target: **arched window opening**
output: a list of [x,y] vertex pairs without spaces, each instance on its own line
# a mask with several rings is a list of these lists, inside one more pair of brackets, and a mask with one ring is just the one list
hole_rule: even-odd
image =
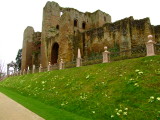
[[56,64],[58,61],[57,62],[58,58],[59,44],[58,43],[54,43],[52,47],[51,56],[51,64]]
[[56,29],[59,30],[59,25],[58,26],[57,24]]
[[86,23],[84,21],[82,24],[82,29],[85,29],[86,27]]
[[63,14],[63,12],[60,12],[60,18]]
[[76,18],[74,21],[74,27],[77,27],[78,23],[78,20]]

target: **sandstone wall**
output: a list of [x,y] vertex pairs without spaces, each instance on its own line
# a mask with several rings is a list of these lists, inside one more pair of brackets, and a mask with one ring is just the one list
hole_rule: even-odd
[[153,26],[153,28],[155,36],[155,41],[158,43],[160,43],[160,25],[156,25],[158,26]]
[[41,43],[41,32],[34,32],[33,36],[32,49],[32,64],[37,65],[35,66],[39,66],[40,62],[40,57],[41,53],[40,55]]
[[41,63],[43,67],[47,67],[48,61],[49,63],[48,56],[48,47],[47,49],[48,43],[47,43],[48,38],[52,37],[52,34],[51,33],[55,34],[56,30],[56,27],[59,23],[60,12],[60,8],[58,4],[59,3],[51,2],[47,2],[47,3],[44,8],[43,11],[43,15],[42,28],[41,43]]
[[[47,67],[48,62],[53,61],[51,60],[52,48],[54,44],[54,43],[58,43],[59,46],[58,61],[62,58],[63,59],[66,61],[72,61],[74,58],[74,47],[72,43],[74,36],[76,36],[79,32],[83,32],[90,29],[99,27],[106,23],[110,23],[111,22],[111,18],[110,15],[103,12],[99,10],[93,13],[83,13],[78,11],[78,10],[71,8],[64,8],[59,6],[58,3],[52,2],[47,2],[47,3],[43,10],[43,20],[42,27],[41,46],[41,62],[43,67]],[[77,20],[77,26],[74,25],[74,21]],[[85,23],[85,28],[83,27],[83,23]]]
[[30,26],[26,28],[24,32],[23,39],[22,55],[22,61],[21,70],[27,69],[28,66],[32,66],[32,49],[33,35],[34,31],[33,27],[30,27]]
[[131,35],[132,33],[131,40],[132,48],[133,48],[139,45],[143,44],[148,41],[148,40],[147,36],[151,34],[153,34],[153,32],[149,18],[146,18],[138,20],[133,20],[131,23]]
[[160,26],[152,26],[150,22],[149,18],[139,19],[141,20],[136,20],[132,17],[127,18],[111,23],[111,16],[108,14],[98,10],[92,13],[87,12],[83,13],[73,8],[66,8],[60,7],[58,3],[54,2],[47,2],[43,10],[42,32],[34,32],[33,28],[31,27],[26,28],[24,35],[23,47],[22,56],[22,69],[24,69],[32,64],[38,65],[41,63],[43,67],[47,67],[48,63],[54,64],[53,60],[54,56],[53,55],[54,51],[53,47],[56,43],[57,47],[56,49],[58,56],[54,57],[57,58],[58,63],[62,58],[66,62],[75,61],[77,57],[77,51],[79,47],[83,58],[87,58],[92,57],[97,55],[101,55],[104,50],[104,46],[108,46],[110,52],[117,52],[134,48],[138,46],[143,45],[147,42],[147,35],[152,34],[156,42],[160,42]]
[[[140,45],[145,44],[146,41],[147,43],[147,37],[149,34],[153,34],[154,36],[153,32],[154,32],[150,23],[150,22],[149,18],[142,19],[138,20],[134,20],[133,17],[128,17],[130,18],[126,18],[113,23],[108,23],[98,28],[89,30],[81,34],[81,37],[76,36],[78,37],[76,38],[81,38],[81,40],[79,44],[79,46],[81,46],[83,58],[84,56],[88,56],[88,57],[93,55],[100,54],[104,51],[103,47],[106,46],[108,46],[111,52],[112,51],[121,51],[133,48]],[[156,33],[158,38],[159,38],[159,33],[158,31],[159,27],[155,28],[157,29]],[[76,40],[73,42],[77,42]],[[86,45],[86,49],[85,47]]]

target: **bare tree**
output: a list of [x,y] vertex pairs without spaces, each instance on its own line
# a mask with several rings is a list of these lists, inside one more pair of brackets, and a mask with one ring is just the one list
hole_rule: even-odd
[[0,80],[3,79],[4,75],[5,77],[5,70],[6,66],[5,68],[5,62],[1,60],[0,61]]

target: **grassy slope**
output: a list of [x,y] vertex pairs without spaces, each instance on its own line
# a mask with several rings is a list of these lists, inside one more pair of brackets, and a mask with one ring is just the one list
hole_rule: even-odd
[[4,88],[0,87],[0,92],[4,93],[5,94],[11,98],[24,106],[32,111],[36,113],[40,116],[46,119],[47,120],[90,120],[85,118],[84,118],[69,112],[66,112],[68,111],[58,109],[53,106],[50,106],[43,103],[32,98],[21,95],[16,92],[9,89]]
[[[149,57],[134,59],[127,60],[104,64],[100,64],[89,66],[48,72],[32,74],[22,76],[14,77],[7,78],[5,81],[0,83],[0,86],[13,90],[29,98],[35,98],[48,105],[53,106],[62,110],[65,110],[87,118],[99,120],[113,119],[117,120],[121,119],[132,120],[148,120],[159,119],[160,113],[160,101],[157,100],[157,97],[160,97],[160,56],[152,56],[154,57]],[[154,100],[149,98],[154,95]],[[112,119],[111,116],[115,116]]]

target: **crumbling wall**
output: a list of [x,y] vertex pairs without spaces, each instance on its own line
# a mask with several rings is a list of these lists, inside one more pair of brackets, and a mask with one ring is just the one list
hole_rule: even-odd
[[156,25],[158,26],[153,26],[153,28],[155,36],[155,41],[159,43],[160,43],[160,25]]
[[[88,30],[94,28],[100,27],[106,23],[110,23],[111,21],[111,17],[110,15],[99,10],[96,11],[92,13],[86,12],[87,13],[83,13],[75,9],[71,8],[61,8],[61,11],[64,13],[68,12],[66,13],[70,14],[70,18],[71,24],[69,24],[75,28],[74,29],[74,31],[80,30],[78,31],[83,32],[85,30]],[[76,27],[74,27],[74,23],[74,20],[77,20],[78,23]],[[82,25],[83,23],[83,21],[86,25],[85,29],[83,29]]]
[[60,11],[60,5],[59,7],[58,3],[52,2],[47,2],[44,8],[43,9],[43,15],[42,28],[41,43],[41,63],[43,67],[46,67],[49,61],[48,58],[48,38],[53,37],[57,34],[57,30],[56,26],[59,25]]
[[28,66],[32,66],[32,52],[33,48],[32,47],[33,37],[34,31],[33,27],[28,26],[25,30],[24,32],[23,39],[22,55],[22,59],[21,70],[27,69]]
[[[29,58],[31,58],[31,52],[33,56],[32,64],[37,64],[41,63],[43,67],[47,67],[48,63],[52,61],[53,56],[52,54],[53,48],[54,43],[58,44],[58,58],[57,63],[60,59],[64,59],[65,62],[75,61],[77,56],[77,51],[79,47],[81,50],[81,54],[83,58],[91,57],[96,55],[100,55],[104,50],[104,46],[108,46],[110,52],[117,52],[134,48],[143,44],[148,41],[147,36],[151,33],[154,37],[156,42],[160,42],[160,26],[152,26],[150,22],[149,18],[139,19],[141,20],[136,20],[132,17],[127,18],[111,23],[111,16],[108,14],[98,10],[92,13],[86,12],[87,13],[80,12],[73,8],[66,8],[60,7],[58,3],[54,2],[47,2],[43,10],[42,33],[34,33],[34,30],[31,28],[27,28],[24,36],[23,49],[23,57],[22,68],[26,68],[26,66],[31,65]],[[31,41],[31,34],[33,34],[33,42],[29,42]],[[26,40],[29,35],[30,41]],[[38,48],[35,44],[40,45]],[[35,46],[32,48],[29,46]],[[34,54],[37,52],[39,54]],[[34,43],[31,45],[29,44]]]
[[[113,23],[108,23],[99,28],[93,29],[87,31],[80,35],[86,34],[85,35],[85,40],[84,40],[87,47],[88,48],[80,47],[84,50],[81,51],[86,51],[83,53],[87,53],[87,55],[83,54],[85,56],[89,55],[88,56],[88,57],[96,54],[100,54],[104,51],[103,48],[104,46],[108,46],[109,50],[114,52],[126,50],[130,49],[143,44],[143,46],[148,39],[147,40],[147,36],[150,34],[153,34],[153,30],[151,25],[150,22],[149,18],[146,18],[138,20],[134,20],[133,17],[129,17],[115,22]],[[158,31],[159,27],[156,28],[157,38],[159,38],[159,33]],[[82,40],[82,37],[81,38]]]
[[[78,32],[83,32],[90,29],[99,27],[106,23],[110,23],[111,22],[111,18],[110,15],[103,12],[99,10],[93,13],[86,12],[86,13],[79,12],[78,10],[71,8],[64,8],[59,6],[58,3],[52,2],[47,2],[47,3],[43,10],[43,19],[42,28],[41,47],[41,62],[43,67],[46,67],[49,61],[50,62],[51,60],[52,52],[52,47],[54,43],[58,43],[59,47],[58,60],[63,59],[66,61],[71,61],[76,58],[75,57],[74,51],[77,51],[73,45],[74,38],[80,33]],[[75,20],[77,21],[77,25],[76,26],[74,22]]]
[[85,38],[87,49],[85,48],[87,55],[90,56],[98,54],[102,54],[102,53],[104,50],[104,46],[108,46],[111,52],[112,51],[116,52],[116,51],[130,49],[131,47],[131,43],[130,26],[130,20],[133,18],[127,18],[122,20],[121,20],[114,23],[108,23],[104,25],[101,27],[87,31],[85,33]]
[[41,43],[41,32],[35,32],[33,35],[32,49],[32,65],[35,64],[33,65],[39,66],[40,62],[40,57],[41,53],[40,55]]
[[132,48],[137,47],[135,46],[141,45],[148,41],[148,40],[147,36],[153,33],[153,31],[152,31],[150,22],[149,18],[143,18],[145,19],[136,20],[132,20],[131,25],[131,32],[132,36],[130,37],[132,37],[131,42]]

